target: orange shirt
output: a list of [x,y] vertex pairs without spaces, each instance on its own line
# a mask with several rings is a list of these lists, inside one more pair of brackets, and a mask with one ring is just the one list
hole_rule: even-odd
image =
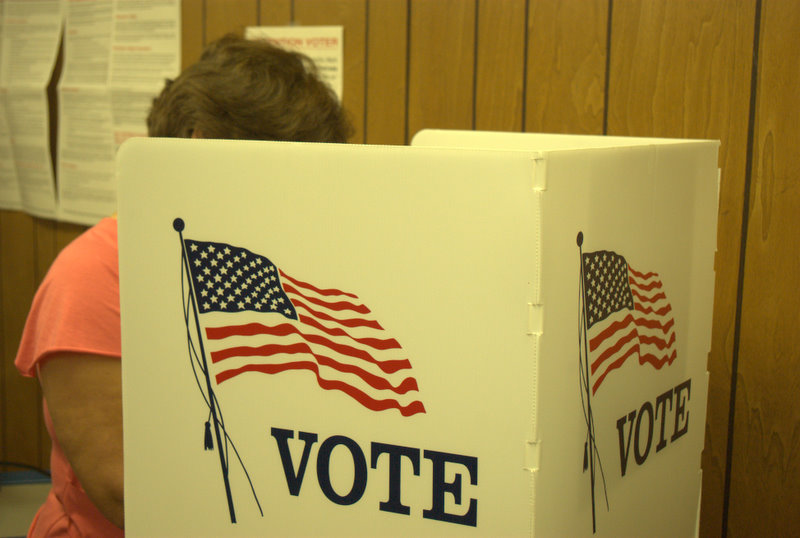
[[[117,226],[117,219],[107,218],[85,232],[62,251],[52,265],[35,296],[28,316],[15,362],[17,369],[25,376],[36,377],[40,363],[55,352],[75,352],[121,358]],[[90,536],[109,537],[124,536],[124,532],[115,526],[103,516],[86,495],[59,445],[54,433],[51,418],[45,401],[44,410],[45,423],[52,440],[51,461],[52,487],[47,499],[34,518],[28,536],[34,537],[69,536]]]

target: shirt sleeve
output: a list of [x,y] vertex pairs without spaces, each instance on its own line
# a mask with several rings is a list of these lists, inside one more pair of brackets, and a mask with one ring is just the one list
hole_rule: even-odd
[[20,373],[27,376],[36,376],[37,365],[49,355],[59,352],[74,352],[116,357],[121,356],[120,337],[119,283],[116,219],[106,219],[94,227],[88,230],[64,249],[55,260],[35,296],[26,322],[15,364]]

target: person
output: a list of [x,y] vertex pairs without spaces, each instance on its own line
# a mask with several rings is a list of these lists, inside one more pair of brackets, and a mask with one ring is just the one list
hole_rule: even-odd
[[[31,524],[28,536],[94,536],[111,537],[124,535],[120,321],[117,239],[117,221],[112,217],[100,221],[65,248],[53,263],[34,298],[14,364],[23,375],[38,377],[43,391],[45,423],[52,440],[51,461],[52,489]],[[249,41],[230,35],[209,45],[199,60],[173,81],[168,81],[160,95],[154,99],[147,121],[149,136],[162,137],[248,139],[345,143],[353,130],[335,94],[319,78],[309,58],[280,49],[264,41]]]

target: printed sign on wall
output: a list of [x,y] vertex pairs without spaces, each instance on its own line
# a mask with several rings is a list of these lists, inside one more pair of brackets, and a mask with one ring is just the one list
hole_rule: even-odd
[[342,26],[252,26],[245,29],[245,38],[250,39],[265,39],[273,42],[279,46],[288,50],[299,52],[309,57],[314,63],[321,79],[329,85],[341,101],[343,93],[343,72],[344,32]]

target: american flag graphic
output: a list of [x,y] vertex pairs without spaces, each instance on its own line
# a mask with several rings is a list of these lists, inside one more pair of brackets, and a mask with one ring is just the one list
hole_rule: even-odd
[[623,256],[611,251],[597,251],[582,254],[585,289],[586,323],[592,384],[592,395],[596,392],[608,374],[619,368],[631,357],[636,357],[641,365],[648,364],[657,369],[672,363],[676,357],[674,323],[671,307],[663,290],[663,286],[658,274],[653,272],[642,273],[632,268]]
[[204,336],[214,378],[218,384],[248,372],[270,374],[303,371],[323,389],[342,392],[372,411],[397,409],[404,417],[426,412],[424,406],[417,398],[418,384],[411,372],[411,364],[397,340],[388,336],[369,310],[354,294],[336,289],[323,289],[288,275],[265,257],[229,244],[185,239],[184,246],[198,313],[202,321]]

